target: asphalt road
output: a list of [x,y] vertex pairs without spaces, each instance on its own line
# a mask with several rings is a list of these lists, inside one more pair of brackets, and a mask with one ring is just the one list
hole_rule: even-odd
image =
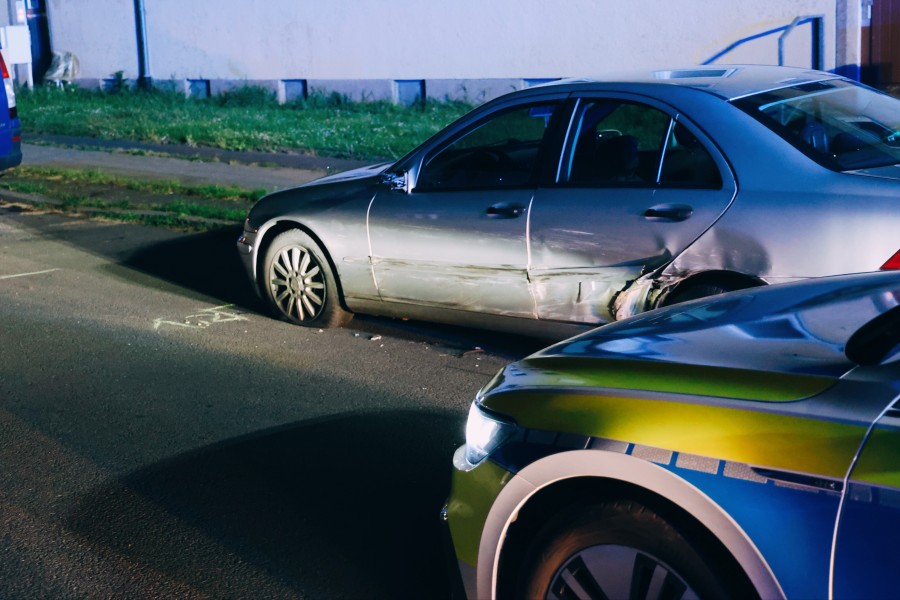
[[356,318],[349,328],[321,331],[293,326],[264,316],[240,268],[234,247],[237,230],[192,234],[23,212],[0,204],[0,598],[160,598],[439,598],[447,596],[437,515],[448,490],[452,452],[462,442],[465,413],[474,394],[504,363],[540,348],[536,340],[370,318]]

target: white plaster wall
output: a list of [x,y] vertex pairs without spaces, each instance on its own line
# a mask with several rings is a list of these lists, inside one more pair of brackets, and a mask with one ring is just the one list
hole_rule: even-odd
[[837,5],[836,42],[837,46],[836,55],[836,67],[842,67],[848,65],[861,65],[862,53],[860,30],[862,23],[862,0],[838,0]]
[[[701,63],[739,39],[788,24],[796,16],[825,15],[825,69],[835,68],[837,3],[848,0],[569,0],[551,4],[545,0],[447,0],[440,2],[408,0],[145,0],[151,76],[156,80],[196,78],[215,79],[397,79],[542,78],[597,75],[604,72]],[[54,50],[73,50],[81,59],[82,77],[107,77],[121,69],[130,79],[137,76],[137,66],[133,1],[127,0],[50,0],[50,16]],[[777,63],[777,35],[747,44],[717,61]],[[790,39],[785,63],[809,67],[808,27]]]
[[132,0],[48,0],[47,9],[51,40],[51,49],[55,52],[73,52],[79,58],[81,77],[110,78],[117,71],[123,71],[125,77],[137,77],[137,52],[134,7]]

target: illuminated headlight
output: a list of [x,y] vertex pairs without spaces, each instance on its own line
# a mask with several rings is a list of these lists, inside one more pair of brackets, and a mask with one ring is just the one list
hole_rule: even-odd
[[475,402],[470,407],[466,429],[466,459],[470,464],[474,465],[480,462],[492,452],[517,429],[515,424],[488,413]]

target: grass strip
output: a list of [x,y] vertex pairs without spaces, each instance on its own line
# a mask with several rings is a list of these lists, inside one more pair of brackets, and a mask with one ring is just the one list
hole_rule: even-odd
[[323,156],[372,160],[397,158],[470,110],[474,105],[460,102],[429,102],[424,105],[404,106],[388,102],[350,102],[338,94],[318,95],[284,105],[278,104],[270,90],[250,86],[207,99],[187,98],[183,95],[158,89],[144,91],[124,89],[114,93],[67,88],[63,89],[44,87],[20,91],[16,96],[24,135],[42,133],[211,147],[229,150],[274,152],[292,150]]
[[77,170],[37,167],[18,167],[9,171],[0,182],[0,189],[36,196],[29,204],[37,208],[73,214],[84,214],[94,217],[195,231],[210,229],[225,224],[242,222],[253,203],[264,194],[265,190],[246,190],[238,187],[210,185],[193,186],[174,181],[138,180],[109,175],[95,170]]
[[267,192],[263,189],[248,190],[235,186],[207,185],[194,186],[182,183],[176,180],[149,180],[128,178],[111,175],[95,169],[83,170],[42,167],[19,166],[9,172],[7,178],[14,179],[6,189],[28,193],[25,189],[13,189],[12,185],[24,188],[33,187],[46,189],[48,182],[73,185],[88,185],[110,187],[158,195],[179,195],[211,199],[255,201]]

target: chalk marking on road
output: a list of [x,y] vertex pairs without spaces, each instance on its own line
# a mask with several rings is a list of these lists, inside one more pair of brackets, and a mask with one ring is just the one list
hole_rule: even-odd
[[23,273],[10,275],[0,276],[0,280],[31,276],[44,274],[54,272],[62,269],[56,268],[52,269],[44,270],[35,272]]
[[250,319],[237,312],[228,310],[234,306],[233,303],[200,310],[198,313],[186,316],[182,321],[176,321],[168,320],[162,317],[154,320],[154,330],[158,331],[161,326],[166,325],[185,328],[199,329],[203,329],[207,328],[213,324],[237,321],[246,321]]

